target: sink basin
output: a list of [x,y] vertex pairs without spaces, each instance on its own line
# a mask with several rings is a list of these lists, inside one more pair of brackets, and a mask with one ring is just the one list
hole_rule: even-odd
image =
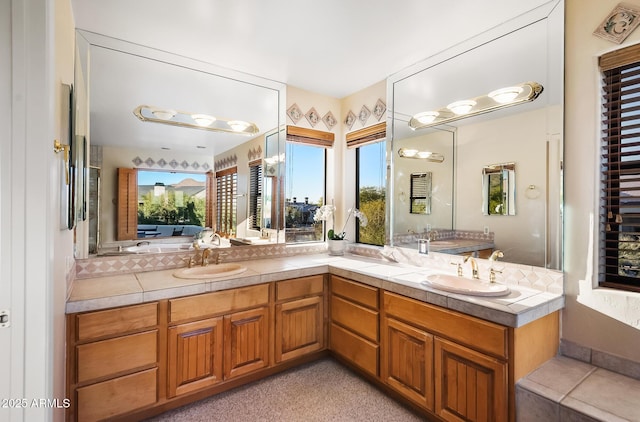
[[173,273],[173,277],[184,279],[208,279],[238,274],[244,272],[247,268],[239,264],[233,263],[223,263],[220,264],[179,269]]
[[445,274],[432,274],[426,277],[425,284],[437,289],[455,293],[478,296],[487,296],[494,297],[507,295],[511,292],[506,285],[495,283],[489,283],[478,280],[457,276]]

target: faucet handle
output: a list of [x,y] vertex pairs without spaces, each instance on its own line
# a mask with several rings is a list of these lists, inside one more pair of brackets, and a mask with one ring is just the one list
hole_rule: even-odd
[[185,259],[189,268],[193,267],[194,266],[196,261],[194,256],[191,256]]
[[496,273],[500,273],[501,275],[502,271],[501,270],[497,270],[492,267],[491,267],[489,271],[490,271],[489,278],[489,282],[491,283],[495,283],[496,279]]
[[452,265],[456,265],[457,267],[457,275],[461,277],[463,276],[462,263],[452,261],[452,262],[449,263]]

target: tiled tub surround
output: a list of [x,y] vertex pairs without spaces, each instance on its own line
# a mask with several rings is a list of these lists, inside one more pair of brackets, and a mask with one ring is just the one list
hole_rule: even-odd
[[[428,287],[421,283],[425,276],[433,272],[455,273],[455,267],[450,265],[451,255],[441,254],[431,254],[427,257],[412,256],[412,251],[394,249],[395,255],[407,262],[393,262],[352,254],[341,257],[332,257],[325,254],[293,254],[294,248],[285,248],[292,255],[278,258],[260,256],[258,249],[240,247],[236,249],[251,249],[250,253],[258,255],[242,262],[248,269],[243,273],[211,280],[176,279],[172,274],[184,258],[153,256],[136,257],[136,263],[127,265],[124,260],[112,271],[96,271],[104,266],[105,262],[79,263],[78,275],[93,270],[94,278],[76,278],[65,311],[72,313],[141,303],[161,299],[195,294],[318,274],[331,273],[419,300],[512,327],[518,327],[561,309],[564,303],[562,294],[521,285],[514,279],[509,285],[512,291],[507,297],[483,298],[445,292]],[[488,273],[489,261],[479,259],[480,274],[484,279]],[[166,265],[162,270],[149,271],[151,264],[147,260],[158,260]],[[563,278],[561,274],[543,272],[537,275],[550,279]],[[373,251],[368,248],[354,248],[354,252]],[[135,271],[136,267],[148,269]]]

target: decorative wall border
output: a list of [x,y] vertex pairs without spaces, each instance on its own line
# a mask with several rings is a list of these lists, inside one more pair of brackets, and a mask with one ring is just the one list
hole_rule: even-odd
[[196,161],[190,163],[186,160],[179,161],[175,158],[162,158],[156,159],[149,157],[143,159],[139,156],[135,156],[131,161],[135,166],[137,168],[158,168],[163,169],[165,168],[186,170],[201,171],[205,172],[211,169],[211,165],[207,162],[200,163]]
[[222,169],[229,167],[231,167],[237,164],[237,156],[238,155],[234,154],[233,155],[223,158],[222,159],[215,162],[214,167],[216,171]]

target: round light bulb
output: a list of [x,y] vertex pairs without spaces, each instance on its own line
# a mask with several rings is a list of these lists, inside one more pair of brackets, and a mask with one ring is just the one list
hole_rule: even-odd
[[247,129],[250,125],[248,122],[237,120],[232,120],[234,121],[229,121],[228,124],[232,129],[233,130],[237,132],[241,132]]
[[163,120],[170,120],[178,113],[174,110],[173,110],[151,109],[152,114],[157,118]]
[[502,88],[491,92],[487,95],[498,103],[503,104],[509,103],[516,99],[523,89],[520,87],[513,86],[515,87],[510,87]]
[[214,122],[216,121],[216,118],[212,116],[203,114],[194,114],[190,116],[192,117],[192,118],[196,123],[197,125],[202,126],[204,127],[209,126]]
[[414,114],[414,119],[415,119],[422,124],[428,124],[433,122],[439,115],[439,113],[435,111],[429,111],[425,112],[422,112],[415,115]]
[[463,100],[457,101],[452,103],[447,106],[447,109],[451,110],[454,114],[461,115],[468,114],[471,110],[476,104],[476,102],[472,100]]

